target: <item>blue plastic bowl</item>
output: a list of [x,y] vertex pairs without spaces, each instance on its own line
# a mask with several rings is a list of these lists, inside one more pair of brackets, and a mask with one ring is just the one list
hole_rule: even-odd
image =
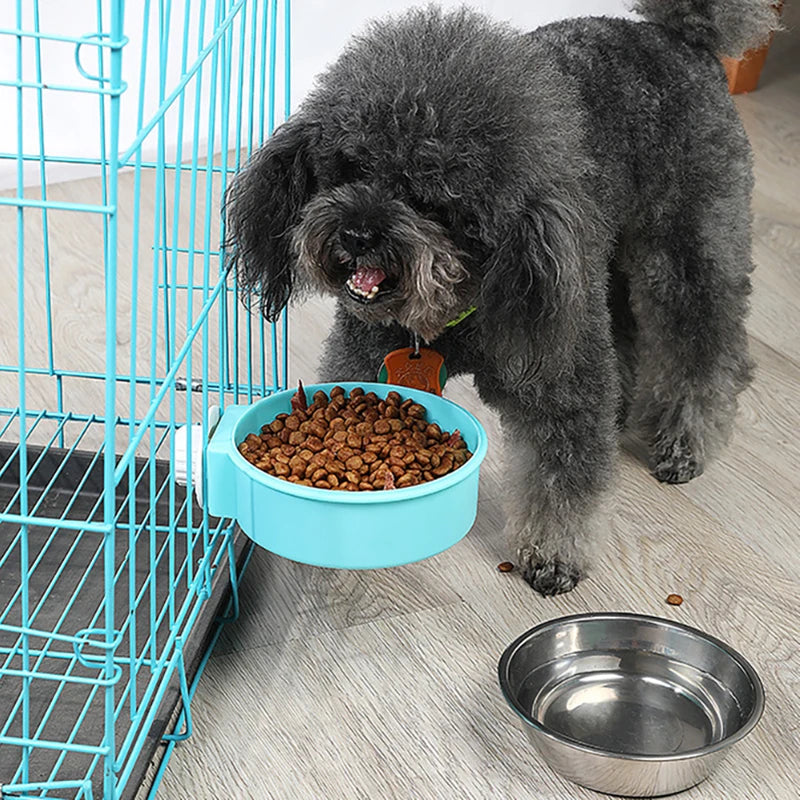
[[[248,406],[236,405],[226,408],[207,449],[208,505],[211,515],[236,519],[243,531],[257,544],[274,553],[299,562],[328,567],[362,569],[394,566],[424,559],[449,548],[465,536],[474,523],[477,511],[479,468],[488,448],[485,430],[474,416],[449,400],[421,391],[379,383],[340,383],[347,392],[358,386],[383,398],[392,389],[426,406],[428,420],[451,432],[458,428],[473,457],[455,471],[422,485],[382,492],[345,492],[296,485],[266,474],[249,463],[236,449],[249,433],[257,433],[279,413],[288,413],[294,390],[283,391]],[[320,389],[328,392],[337,384],[329,383],[306,386],[307,397]]]

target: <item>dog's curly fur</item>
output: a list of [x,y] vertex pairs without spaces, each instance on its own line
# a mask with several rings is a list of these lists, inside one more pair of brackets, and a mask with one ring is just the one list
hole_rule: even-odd
[[[710,453],[726,437],[751,369],[744,326],[752,270],[750,232],[751,154],[716,55],[737,52],[765,37],[775,24],[769,0],[638,0],[646,21],[599,18],[567,19],[525,35],[464,9],[449,14],[430,8],[373,24],[346,48],[296,114],[269,139],[235,178],[226,201],[230,253],[245,291],[259,295],[264,316],[273,320],[297,288],[321,289],[339,298],[335,326],[327,342],[320,376],[327,380],[370,380],[387,351],[407,345],[412,330],[444,355],[450,374],[472,373],[481,397],[500,412],[512,461],[508,520],[528,582],[543,595],[569,591],[586,571],[614,466],[621,423],[626,422],[650,444],[650,467],[658,480],[680,484],[700,474]],[[344,285],[359,267],[380,268],[385,276],[373,301],[359,300]],[[444,325],[474,303],[478,310],[453,329]]]

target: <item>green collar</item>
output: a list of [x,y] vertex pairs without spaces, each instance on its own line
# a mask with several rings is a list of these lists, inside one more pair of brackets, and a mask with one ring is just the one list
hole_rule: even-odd
[[475,311],[476,311],[477,307],[473,305],[464,311],[460,313],[457,317],[447,323],[445,327],[449,327],[448,328],[456,326],[469,316]]

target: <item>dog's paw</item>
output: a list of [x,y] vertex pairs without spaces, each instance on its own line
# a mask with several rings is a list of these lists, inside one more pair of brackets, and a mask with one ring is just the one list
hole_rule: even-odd
[[682,436],[676,439],[658,443],[654,448],[650,459],[651,471],[654,477],[662,483],[675,484],[685,483],[702,474],[704,470],[703,460],[695,454],[685,437]]
[[583,576],[578,568],[557,559],[545,561],[537,560],[526,554],[521,554],[522,575],[525,581],[542,596],[550,596],[570,592],[577,584]]

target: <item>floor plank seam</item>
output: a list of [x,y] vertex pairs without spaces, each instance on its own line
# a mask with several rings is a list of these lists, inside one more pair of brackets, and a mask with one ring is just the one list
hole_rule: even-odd
[[[796,361],[792,356],[777,349],[768,343],[761,337],[752,333],[748,332],[748,337],[756,341],[762,346],[767,349],[778,358],[789,363],[790,366],[795,369],[800,371],[800,362]],[[756,362],[755,372],[757,376],[759,367],[758,362]]]
[[218,659],[239,654],[250,653],[263,649],[267,650],[279,646],[291,644],[298,642],[310,643],[325,636],[357,630],[377,623],[405,618],[410,616],[422,614],[452,607],[469,606],[468,602],[459,594],[458,599],[453,601],[389,615],[384,615],[341,627],[327,629],[294,638],[276,640],[276,641],[258,644],[251,647],[239,647],[219,653],[212,652],[210,659]]

